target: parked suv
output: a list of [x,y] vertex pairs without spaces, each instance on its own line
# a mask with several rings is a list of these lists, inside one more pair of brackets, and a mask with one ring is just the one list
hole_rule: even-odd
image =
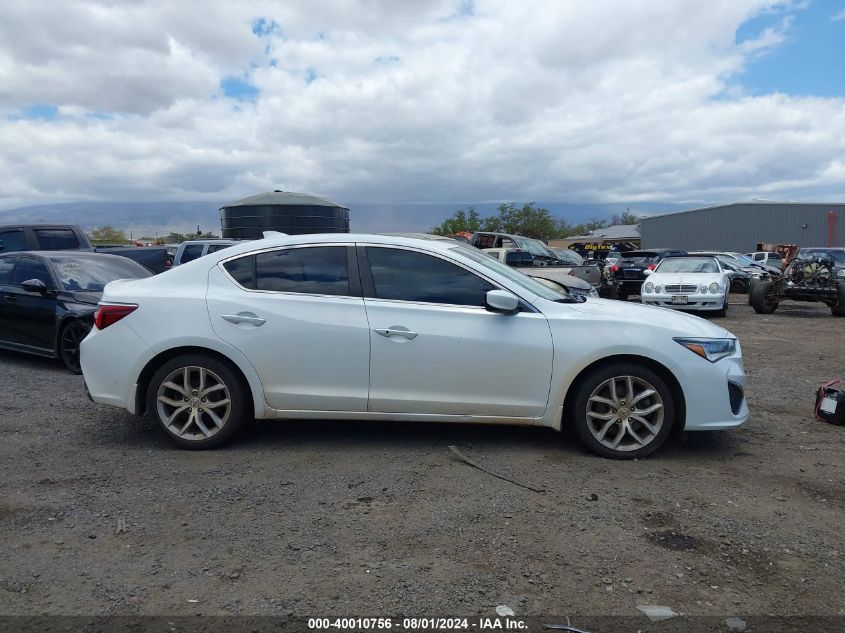
[[622,253],[622,259],[615,264],[611,265],[608,272],[616,281],[618,285],[618,299],[625,301],[631,295],[639,295],[642,285],[646,278],[645,270],[654,270],[659,263],[667,256],[687,256],[687,251],[667,249],[654,249],[650,250],[630,251]]
[[193,240],[182,242],[179,246],[174,256],[173,266],[177,266],[229,247],[239,243],[237,240],[211,239],[207,240]]

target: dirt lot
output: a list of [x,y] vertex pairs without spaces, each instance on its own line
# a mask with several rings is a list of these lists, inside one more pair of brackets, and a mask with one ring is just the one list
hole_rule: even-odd
[[[813,394],[819,382],[845,373],[845,323],[817,305],[784,304],[774,316],[755,315],[738,295],[724,324],[741,338],[750,382],[751,421],[737,432],[692,434],[674,439],[654,459],[616,463],[587,454],[572,436],[547,430],[493,427],[325,422],[261,423],[238,444],[215,452],[193,453],[172,449],[150,421],[86,401],[81,380],[49,361],[0,351],[0,614],[117,614],[490,615],[496,605],[508,605],[518,614],[638,614],[638,603],[667,605],[681,613],[706,615],[845,614],[845,453],[845,430],[812,420]],[[451,443],[484,465],[547,490],[540,494],[497,479],[456,460],[447,449]]]

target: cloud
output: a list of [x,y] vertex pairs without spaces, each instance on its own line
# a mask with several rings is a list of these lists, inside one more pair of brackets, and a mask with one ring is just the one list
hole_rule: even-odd
[[832,22],[833,21],[841,21],[845,20],[845,9],[842,9],[831,17]]
[[66,200],[226,200],[276,188],[317,193],[341,201],[436,202],[507,200],[558,200],[591,202],[706,201],[746,198],[759,194],[797,198],[845,195],[841,177],[845,153],[845,100],[775,95],[746,96],[741,89],[741,73],[752,57],[781,43],[790,29],[789,18],[751,40],[735,42],[736,28],[759,13],[792,5],[764,0],[656,0],[647,3],[606,0],[513,2],[509,0],[423,0],[411,3],[353,0],[340,3],[231,1],[195,5],[154,0],[147,2],[28,2],[13,0],[0,9],[0,208]]

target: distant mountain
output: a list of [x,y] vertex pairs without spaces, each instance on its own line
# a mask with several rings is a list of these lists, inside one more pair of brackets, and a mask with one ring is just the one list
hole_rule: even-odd
[[[4,210],[0,210],[0,224],[17,223],[46,223],[77,224],[88,230],[99,226],[112,225],[136,236],[195,231],[198,225],[202,231],[220,232],[219,207],[230,201],[144,202],[115,202],[80,202],[36,205]],[[349,204],[351,229],[357,232],[408,232],[427,231],[457,210],[474,206],[482,216],[494,214],[499,203],[459,203],[425,204],[405,203],[389,204],[360,202]],[[626,209],[625,204],[581,204],[537,201],[537,205],[549,209],[555,216],[564,217],[574,224],[596,217],[605,219]],[[680,205],[661,204],[631,206],[631,211],[653,215],[686,208]]]

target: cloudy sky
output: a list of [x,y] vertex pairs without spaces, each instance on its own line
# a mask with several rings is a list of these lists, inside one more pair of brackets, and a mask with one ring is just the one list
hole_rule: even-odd
[[209,2],[140,1],[4,0],[0,5],[0,209],[64,201],[229,200],[274,188],[315,193],[337,200],[382,203],[525,200],[608,203],[647,208],[649,203],[699,204],[748,198],[845,200],[845,2],[828,0],[770,2],[762,0],[433,0],[309,0]]

